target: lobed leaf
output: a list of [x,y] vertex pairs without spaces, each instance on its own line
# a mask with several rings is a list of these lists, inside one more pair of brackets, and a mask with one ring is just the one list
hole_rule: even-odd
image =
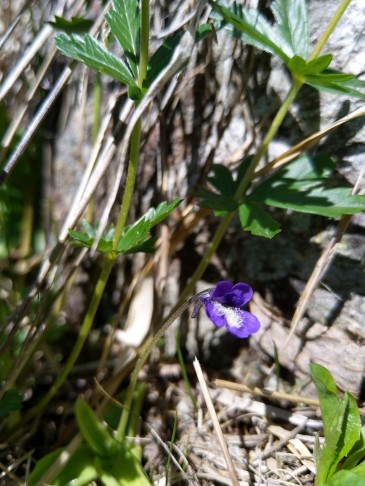
[[246,201],[263,203],[275,207],[329,217],[338,217],[344,214],[353,214],[365,210],[365,196],[353,195],[349,187],[326,187],[327,179],[333,163],[329,158],[323,157],[311,159],[307,156],[302,156],[282,169],[262,183],[258,185],[248,197]]
[[106,21],[110,28],[112,33],[116,38],[125,55],[131,71],[136,79],[138,78],[139,48],[140,24],[140,17],[139,8],[137,0],[113,0],[112,4],[112,8],[105,17]]
[[276,29],[291,49],[293,53],[298,55],[306,59],[308,55],[309,43],[309,35],[308,26],[307,9],[305,0],[277,0],[272,3],[270,7],[276,20]]
[[365,83],[353,77],[347,81],[339,82],[330,81],[327,77],[327,80],[323,80],[316,78],[310,78],[306,80],[306,83],[311,86],[318,90],[335,94],[340,95],[346,95],[356,97],[361,99],[365,99],[365,93],[358,88],[365,89]]
[[253,9],[247,10],[242,7],[234,13],[229,9],[220,5],[214,1],[210,0],[209,2],[213,9],[226,21],[234,27],[241,33],[241,37],[246,43],[264,51],[279,56],[284,62],[288,62],[289,58],[294,54],[291,49],[290,45],[280,36],[264,17],[257,10]]
[[215,187],[221,194],[225,196],[232,197],[236,190],[236,184],[233,178],[231,171],[225,166],[221,164],[213,164],[212,168],[213,176],[208,178],[209,183]]
[[196,195],[203,199],[199,202],[199,206],[221,212],[223,214],[233,211],[237,208],[238,204],[233,197],[226,196],[221,194],[218,194],[203,188],[202,188],[197,191]]
[[145,219],[148,224],[150,229],[161,222],[162,220],[166,219],[175,208],[180,205],[183,200],[178,198],[171,202],[172,203],[163,202],[158,205],[157,208],[150,208],[144,216]]
[[62,33],[55,37],[57,48],[67,56],[84,63],[88,66],[110,76],[124,84],[129,85],[135,85],[131,72],[126,64],[120,59],[110,52],[94,38],[87,34],[82,37],[75,35],[69,35]]
[[269,214],[260,207],[253,203],[247,202],[243,202],[239,207],[239,218],[243,229],[249,232],[253,235],[268,238],[272,238],[281,231],[280,226]]

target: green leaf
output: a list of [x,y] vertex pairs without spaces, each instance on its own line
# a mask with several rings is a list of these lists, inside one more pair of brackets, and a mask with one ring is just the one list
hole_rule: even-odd
[[324,484],[334,474],[339,463],[343,458],[347,456],[360,437],[361,422],[356,402],[352,395],[346,392],[340,401],[337,395],[337,389],[332,376],[328,370],[322,366],[317,364],[310,364],[310,372],[316,387],[320,403],[322,418],[324,426],[325,439],[325,443],[321,452],[317,470],[317,478],[318,484]]
[[176,35],[167,38],[159,48],[155,52],[151,57],[148,63],[147,70],[147,83],[150,84],[169,63],[173,55],[175,49],[179,43],[183,34],[182,31]]
[[254,203],[245,202],[239,206],[239,218],[243,229],[247,231],[256,236],[261,236],[267,238],[271,238],[280,232],[280,225],[265,211]]
[[316,83],[328,84],[333,83],[344,83],[353,79],[355,75],[343,73],[337,73],[330,71],[332,72],[325,72],[306,76],[306,80],[307,82]]
[[92,239],[89,235],[76,230],[70,229],[69,230],[69,234],[73,239],[74,240],[69,243],[75,246],[80,246],[91,247],[92,245],[93,237]]
[[82,222],[82,225],[84,229],[89,237],[90,238],[95,238],[96,234],[96,230],[93,227],[88,221],[84,219]]
[[92,482],[98,479],[98,475],[97,470],[94,464],[95,460],[94,452],[86,445],[81,445],[72,454],[57,477],[52,483],[53,486],[63,486],[67,485],[72,486],[81,486],[88,485]]
[[316,387],[318,398],[320,402],[320,405],[325,436],[328,435],[330,427],[334,420],[335,415],[335,411],[339,403],[337,387],[331,373],[323,366],[315,363],[311,363],[309,368],[311,377]]
[[345,469],[351,469],[355,467],[359,462],[365,459],[365,426],[361,428],[360,433],[360,437],[359,441],[355,444],[350,453],[346,459],[343,465],[344,470]]
[[354,468],[353,469],[352,471],[358,475],[362,476],[360,477],[365,477],[365,461],[364,461],[359,464],[359,465]]
[[75,35],[69,35],[62,33],[55,37],[57,48],[67,56],[84,63],[90,67],[108,75],[126,85],[135,85],[131,72],[125,63],[107,50],[102,44],[88,34],[82,37]]
[[355,97],[365,99],[365,93],[359,89],[365,89],[365,83],[357,78],[353,78],[347,81],[339,82],[331,82],[328,78],[325,80],[321,80],[312,78],[306,80],[306,83],[311,86],[320,91],[332,93],[339,95],[346,95]]
[[105,486],[150,486],[151,484],[146,475],[141,464],[131,451],[124,447],[114,458],[98,458],[95,462],[99,476]]
[[309,45],[309,38],[307,12],[306,4],[305,0],[277,0],[271,3],[271,9],[277,22],[275,27],[282,37],[290,47],[293,53],[300,55],[303,58],[307,58]]
[[196,196],[203,199],[199,202],[199,206],[223,213],[228,213],[233,211],[237,208],[238,204],[232,197],[230,197],[215,193],[203,188],[202,188],[197,191]]
[[[156,78],[167,66],[171,60],[175,49],[178,45],[184,33],[180,32],[176,34],[167,38],[159,48],[154,53],[149,60],[147,68],[147,85],[150,85]],[[199,42],[210,34],[212,33],[212,27],[208,24],[203,24],[198,27],[196,31],[195,38],[195,43]]]
[[55,15],[55,21],[50,21],[47,23],[56,29],[64,32],[70,34],[76,33],[81,34],[88,32],[93,24],[92,20],[81,17],[72,17],[70,21],[64,18]]
[[146,253],[150,253],[151,254],[155,252],[155,244],[157,240],[157,238],[152,237],[148,237],[148,238],[139,244],[124,252],[124,253],[133,254],[140,252]]
[[150,227],[147,221],[143,218],[132,225],[128,226],[119,241],[118,246],[118,251],[122,253],[126,253],[130,251],[134,247],[144,242],[149,235],[149,231]]
[[306,74],[316,74],[320,73],[326,69],[330,64],[332,60],[333,56],[330,54],[325,54],[323,55],[318,57],[314,59],[313,59],[307,63],[306,72]]
[[349,187],[326,187],[328,177],[331,172],[331,163],[330,159],[323,157],[312,159],[304,155],[282,169],[261,184],[256,187],[246,200],[250,202],[257,202],[285,209],[330,217],[338,217],[344,214],[353,214],[365,210],[365,196],[352,195]]
[[244,42],[257,48],[278,56],[286,63],[294,53],[291,48],[287,43],[275,30],[263,16],[255,9],[246,10],[240,5],[235,7],[237,13],[233,12],[227,8],[223,7],[214,1],[210,0],[209,3],[215,11],[221,15],[225,20],[237,29],[241,33],[241,37]]
[[31,472],[28,478],[28,483],[27,481],[28,486],[37,486],[40,482],[41,479],[47,472],[53,464],[58,458],[61,454],[63,450],[62,448],[59,448],[42,457],[37,463],[34,468]]
[[117,454],[121,449],[121,444],[116,441],[107,430],[91,407],[83,400],[78,399],[76,403],[75,410],[76,419],[81,433],[84,438],[90,447],[98,456],[107,457]]
[[138,76],[139,50],[140,20],[138,2],[135,0],[113,0],[112,5],[114,6],[105,17],[106,21],[110,27],[111,31],[116,38],[126,57],[129,66],[136,80]]
[[1,420],[9,416],[11,412],[20,410],[22,401],[22,396],[15,390],[6,390],[0,400],[0,420]]
[[342,470],[334,474],[331,478],[326,484],[326,486],[364,486],[365,482],[365,475],[356,473],[353,471],[346,470]]
[[169,216],[174,209],[179,205],[180,205],[183,200],[178,198],[171,202],[172,203],[163,202],[158,205],[157,208],[150,208],[144,216],[145,220],[149,225],[149,230],[153,227],[158,224]]
[[231,198],[235,193],[236,187],[235,181],[233,179],[231,171],[225,166],[221,164],[213,164],[212,168],[213,176],[208,178],[208,182],[216,188],[222,195],[227,196]]
[[[307,63],[301,56],[295,55],[288,61],[288,66],[294,77],[295,75],[304,77],[305,82],[310,76],[314,77],[326,69],[330,63],[332,59],[332,55],[327,54],[314,59]],[[347,80],[351,79],[352,75],[342,75],[342,79]],[[327,80],[330,81],[330,79]]]

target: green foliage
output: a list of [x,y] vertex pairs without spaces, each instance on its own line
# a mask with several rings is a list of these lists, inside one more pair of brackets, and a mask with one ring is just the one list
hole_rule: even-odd
[[[105,74],[128,86],[128,96],[133,100],[137,101],[141,99],[144,91],[158,75],[169,63],[175,49],[178,45],[183,34],[179,33],[166,39],[149,60],[147,68],[147,79],[143,81],[143,91],[139,83],[140,33],[140,10],[137,0],[128,0],[120,1],[114,0],[111,8],[105,18],[123,53],[124,59],[120,59],[94,38],[87,34],[83,36],[75,35],[75,32],[79,32],[79,27],[84,27],[80,19],[74,19],[70,21],[57,17],[55,22],[51,23],[54,27],[65,31],[55,37],[57,47],[63,54]],[[196,30],[196,43],[211,33],[212,27],[205,23]]]
[[327,182],[334,169],[334,163],[332,159],[326,156],[317,157],[313,159],[306,155],[303,155],[277,172],[255,188],[251,194],[247,197],[247,201],[265,204],[285,209],[330,217],[338,217],[345,214],[353,214],[365,210],[365,196],[351,195],[351,188],[345,187],[330,187]]
[[62,33],[56,37],[56,44],[58,48],[63,54],[86,64],[90,67],[108,75],[124,84],[131,85],[135,84],[132,74],[125,62],[110,52],[95,39],[87,34],[83,37],[76,35],[69,35]]
[[[134,446],[130,447],[126,444],[117,441],[86,402],[82,400],[77,400],[75,410],[77,423],[85,443],[81,444],[73,453],[52,483],[55,486],[73,485],[82,486],[99,479],[104,486],[120,486],[137,485],[146,486],[150,484],[139,461],[132,451]],[[39,461],[29,477],[29,486],[35,486],[49,470],[62,452],[61,448],[44,457]]]
[[112,32],[116,38],[120,46],[123,51],[131,71],[133,73],[134,79],[138,79],[139,46],[140,26],[140,14],[137,0],[125,0],[121,2],[120,0],[113,0],[112,4],[113,8],[108,13],[105,18]]
[[63,32],[70,34],[76,34],[76,33],[80,34],[88,32],[93,24],[91,20],[81,17],[73,17],[69,20],[55,15],[55,21],[48,22],[52,27]]
[[7,390],[1,398],[0,401],[0,419],[7,418],[11,412],[20,410],[21,407],[22,397],[16,390]]
[[[150,236],[150,230],[166,218],[182,201],[181,199],[175,199],[172,203],[163,202],[156,208],[150,208],[146,214],[132,225],[126,227],[119,241],[115,252],[113,248],[114,227],[110,228],[105,236],[101,238],[97,246],[97,250],[101,253],[107,253],[128,254],[140,252],[150,253],[154,253],[154,244],[156,239]],[[91,248],[95,239],[96,231],[88,222],[84,221],[83,224],[85,233],[75,230],[68,230],[72,239],[70,244],[75,246]]]
[[[365,456],[364,440],[360,417],[356,402],[352,395],[346,391],[342,397],[338,393],[335,383],[331,374],[326,368],[317,364],[310,364],[310,373],[316,387],[319,400],[324,428],[325,442],[322,449],[317,444],[316,453],[316,465],[317,469],[316,486],[337,486],[347,484],[359,484],[359,478],[365,478],[365,462],[359,462],[364,460]],[[339,464],[346,458],[343,466]]]
[[100,421],[96,414],[86,402],[82,400],[78,400],[76,403],[75,412],[77,422],[81,433],[91,450],[97,455],[103,457],[108,457],[117,454],[120,448],[120,444],[112,437],[110,433]]
[[212,170],[213,175],[207,179],[218,193],[205,188],[199,190],[196,195],[201,198],[200,206],[212,209],[218,214],[226,214],[237,209],[242,228],[256,236],[271,238],[280,232],[280,226],[262,206],[265,205],[295,211],[330,217],[337,217],[347,214],[353,214],[365,210],[365,195],[352,195],[350,187],[331,187],[328,182],[335,169],[335,162],[330,157],[320,156],[313,159],[307,155],[302,155],[256,186],[252,192],[240,203],[235,198],[235,194],[244,176],[248,160],[243,161],[239,169],[235,180],[228,168],[217,164],[213,165]]
[[253,235],[268,238],[272,238],[281,231],[280,226],[268,213],[255,203],[247,201],[239,205],[239,217],[242,228]]
[[278,0],[271,2],[270,7],[276,21],[272,26],[257,9],[248,9],[236,3],[229,9],[212,0],[208,1],[214,10],[223,20],[218,27],[235,28],[234,32],[238,31],[242,40],[246,43],[280,58],[286,65],[294,78],[319,90],[339,94],[344,94],[365,99],[365,93],[359,89],[365,87],[365,83],[358,80],[351,74],[342,73],[327,69],[332,59],[330,54],[323,55],[308,61],[306,60],[309,52],[309,36],[306,0]]

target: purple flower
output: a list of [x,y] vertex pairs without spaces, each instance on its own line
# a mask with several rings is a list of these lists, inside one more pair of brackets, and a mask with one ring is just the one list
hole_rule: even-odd
[[[225,326],[230,333],[239,338],[246,338],[260,329],[260,322],[255,316],[248,312],[241,309],[241,307],[249,302],[253,295],[253,290],[247,283],[240,283],[234,284],[228,281],[220,281],[214,288],[202,293],[199,297],[199,301],[204,305],[207,316],[217,327]],[[193,310],[192,317],[196,317],[200,305]]]

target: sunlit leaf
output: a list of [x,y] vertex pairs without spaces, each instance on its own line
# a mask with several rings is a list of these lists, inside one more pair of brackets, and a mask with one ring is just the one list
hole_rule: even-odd
[[297,54],[306,59],[308,54],[309,42],[308,22],[306,0],[277,0],[271,3],[270,7],[276,19],[276,29],[292,50],[293,54]]
[[162,221],[167,218],[176,207],[181,204],[182,200],[178,198],[171,202],[172,203],[163,202],[158,205],[157,208],[150,208],[144,216],[145,219],[148,224],[150,229]]
[[105,486],[149,486],[152,484],[148,479],[140,462],[127,447],[123,447],[117,455],[113,458],[98,458],[95,462],[101,480]]
[[247,198],[248,202],[257,202],[285,209],[330,217],[337,217],[347,214],[354,214],[365,210],[365,196],[353,195],[350,187],[327,187],[328,176],[331,172],[327,158],[321,157],[312,160],[308,156],[303,155],[257,186]]
[[135,84],[131,72],[125,63],[110,52],[100,43],[88,34],[82,37],[75,35],[69,35],[62,33],[55,37],[57,48],[67,56],[84,63],[90,67],[108,75],[124,84],[129,85]]
[[72,454],[61,471],[52,483],[53,486],[66,486],[64,485],[81,486],[88,485],[98,478],[97,470],[94,464],[95,458],[95,454],[88,445],[80,445]]
[[265,211],[261,208],[255,204],[246,202],[239,205],[239,218],[243,229],[247,231],[256,236],[259,236],[267,238],[271,238],[280,232],[280,225]]
[[332,477],[326,484],[326,486],[364,486],[365,482],[365,474],[347,470],[342,470],[335,473]]
[[113,8],[108,13],[105,18],[113,34],[116,38],[126,57],[129,66],[136,80],[138,77],[139,48],[139,36],[140,26],[139,9],[137,0],[113,0],[112,4]]
[[236,28],[241,33],[241,37],[244,42],[257,48],[278,56],[286,63],[293,54],[290,46],[275,30],[262,14],[255,9],[245,9],[241,6],[236,9],[236,13],[227,8],[220,5],[214,1],[210,0],[209,2],[213,9],[223,17],[223,19]]

